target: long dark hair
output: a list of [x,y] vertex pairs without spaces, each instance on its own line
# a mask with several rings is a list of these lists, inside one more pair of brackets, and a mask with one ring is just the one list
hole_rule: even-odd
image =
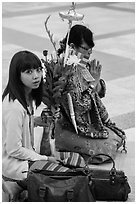
[[[9,94],[9,101],[12,100],[14,101],[16,99],[22,104],[24,108],[28,111],[27,106],[27,104],[25,96],[24,85],[21,80],[21,72],[23,72],[28,69],[35,69],[39,67],[43,68],[40,60],[34,53],[24,50],[26,51],[20,51],[15,54],[12,58],[10,63],[9,72],[9,78],[8,83],[2,95],[2,101],[3,101],[6,95]],[[37,108],[41,103],[42,99],[43,81],[43,77],[38,88],[37,89],[33,89],[31,93],[33,99],[35,102]]]
[[[80,45],[81,45],[83,40],[84,40],[84,41],[89,47],[93,48],[95,45],[93,39],[93,34],[91,30],[85,26],[83,25],[79,25],[77,24],[73,26],[70,31],[68,42],[69,46],[72,42],[74,44],[77,49]],[[60,48],[58,50],[58,55],[59,55],[65,51],[65,49],[68,33],[65,38],[61,41],[60,42]]]

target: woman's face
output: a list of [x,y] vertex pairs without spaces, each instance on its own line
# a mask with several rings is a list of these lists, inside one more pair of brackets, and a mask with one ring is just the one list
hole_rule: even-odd
[[23,72],[21,72],[21,80],[25,87],[31,89],[29,90],[36,89],[39,87],[42,77],[43,74],[42,69],[40,66],[39,68],[35,69],[31,68],[33,69],[28,69]]
[[81,45],[77,48],[75,48],[76,52],[79,52],[84,56],[90,57],[90,55],[92,52],[92,48],[88,46],[88,44],[87,43],[83,41]]

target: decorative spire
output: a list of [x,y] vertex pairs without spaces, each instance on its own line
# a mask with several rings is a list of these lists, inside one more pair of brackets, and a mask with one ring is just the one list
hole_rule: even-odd
[[84,15],[82,14],[76,13],[75,6],[76,8],[76,3],[72,2],[72,6],[70,8],[67,13],[63,12],[59,12],[59,15],[63,20],[66,19],[69,21],[71,21],[72,24],[72,21],[81,21],[84,17]]
[[72,2],[72,4],[70,8],[67,13],[61,12],[59,12],[59,15],[63,20],[66,19],[68,20],[69,27],[68,28],[68,34],[66,43],[66,47],[64,59],[64,67],[65,65],[69,55],[69,47],[68,43],[69,35],[71,29],[72,23],[72,21],[81,21],[84,17],[84,15],[82,14],[76,13],[75,9],[76,5],[76,3]]

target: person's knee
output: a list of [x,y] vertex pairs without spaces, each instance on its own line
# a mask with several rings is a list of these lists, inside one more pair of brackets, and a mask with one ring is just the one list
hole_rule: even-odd
[[19,194],[24,190],[15,182],[7,181],[5,181],[3,179],[2,184],[2,193],[3,197],[2,198],[3,202],[17,201],[18,199]]

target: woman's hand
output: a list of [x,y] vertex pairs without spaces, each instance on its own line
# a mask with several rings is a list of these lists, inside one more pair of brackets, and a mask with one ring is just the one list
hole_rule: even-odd
[[59,163],[59,162],[56,157],[50,156],[48,156],[48,160],[54,163]]
[[95,80],[94,87],[95,85],[95,88],[98,83],[100,79],[102,67],[102,65],[100,65],[99,61],[98,61],[95,59],[93,60],[88,63],[89,67],[89,71]]
[[41,118],[43,122],[47,124],[47,127],[50,123],[51,124],[53,118],[53,114],[50,108],[46,107],[42,110],[41,114]]
[[38,127],[36,126],[43,127],[48,127],[48,124],[43,121],[41,117],[41,116],[37,117],[34,117],[34,127]]

